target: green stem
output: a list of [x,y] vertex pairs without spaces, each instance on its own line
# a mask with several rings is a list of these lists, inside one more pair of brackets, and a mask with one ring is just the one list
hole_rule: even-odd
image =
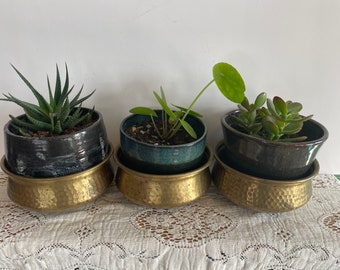
[[181,125],[178,119],[175,124],[173,126],[169,131],[169,135],[170,134],[167,138],[168,139],[170,139],[176,135],[177,131],[181,128]]
[[192,108],[196,102],[199,98],[204,92],[215,80],[214,79],[210,81],[199,93],[190,105],[187,110],[185,114],[182,118],[183,121],[189,113]]
[[155,129],[159,137],[162,138],[162,136],[159,130],[158,129],[153,117],[153,116],[150,115],[152,121]]
[[[196,102],[199,98],[204,92],[215,80],[213,78],[198,94],[192,102],[186,111],[182,118],[182,120],[186,120],[185,119],[189,113]],[[180,129],[181,125],[177,125],[175,129],[173,130],[172,135],[171,137],[170,135],[170,138],[176,134],[179,129]]]

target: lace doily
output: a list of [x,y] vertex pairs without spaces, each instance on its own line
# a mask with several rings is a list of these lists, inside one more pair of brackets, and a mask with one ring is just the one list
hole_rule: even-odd
[[6,175],[0,174],[0,269],[158,269],[314,269],[340,269],[340,182],[332,175],[319,175],[313,181],[313,196],[307,205],[294,211],[280,214],[260,213],[245,209],[235,205],[219,194],[213,185],[203,197],[189,205],[167,210],[141,207],[130,202],[121,195],[114,185],[99,199],[79,209],[62,213],[41,213],[25,209],[11,202],[6,194],[7,180]]

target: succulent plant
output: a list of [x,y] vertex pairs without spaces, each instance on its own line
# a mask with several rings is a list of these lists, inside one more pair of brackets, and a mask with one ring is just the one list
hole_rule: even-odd
[[21,135],[30,136],[39,132],[46,132],[50,135],[56,135],[61,134],[67,130],[74,128],[82,124],[90,122],[93,110],[86,113],[83,113],[81,106],[82,102],[88,99],[95,91],[93,91],[85,97],[81,97],[83,86],[79,91],[71,100],[70,96],[75,86],[69,87],[69,78],[67,65],[65,63],[66,76],[63,88],[61,85],[60,73],[57,65],[56,66],[56,79],[54,91],[52,94],[49,77],[47,75],[47,79],[49,98],[49,102],[42,96],[20,72],[12,65],[12,67],[32,92],[37,100],[38,105],[33,104],[19,99],[10,94],[3,94],[5,98],[0,99],[1,100],[15,103],[24,109],[25,115],[25,119],[19,119],[11,115],[10,116],[12,122],[11,126],[17,130]]
[[[312,115],[306,117],[299,115],[303,107],[299,102],[285,101],[276,95],[273,99],[268,99],[266,93],[263,92],[258,95],[253,103],[249,103],[248,99],[245,95],[245,84],[240,74],[234,67],[227,63],[218,63],[213,68],[213,74],[215,82],[222,94],[229,100],[238,104],[239,110],[239,114],[232,117],[232,119],[238,126],[242,130],[251,135],[274,141],[289,141],[294,142],[306,140],[307,136],[298,136],[301,130],[304,122],[312,118]],[[265,102],[267,106],[264,106]]]

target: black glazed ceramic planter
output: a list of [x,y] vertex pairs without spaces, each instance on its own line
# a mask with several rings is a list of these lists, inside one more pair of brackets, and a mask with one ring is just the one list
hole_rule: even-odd
[[308,139],[302,142],[281,142],[269,141],[261,138],[257,138],[244,133],[236,129],[230,117],[232,115],[238,114],[238,109],[223,116],[221,120],[226,151],[225,152],[230,163],[238,168],[245,173],[259,177],[282,180],[295,179],[300,178],[306,175],[313,163],[319,150],[328,137],[328,132],[326,128],[315,120],[310,120],[304,123],[303,128],[299,134],[306,135]]
[[[41,138],[20,136],[12,132],[10,126],[11,120],[4,126],[5,140],[5,157],[10,171],[16,174],[28,177],[34,177],[38,178],[45,177],[55,177],[67,175],[85,170],[101,162],[106,156],[108,152],[108,144],[106,131],[102,115],[96,111],[93,114],[93,120],[95,120],[93,124],[79,131],[69,134],[50,137],[43,137]],[[84,108],[87,112],[89,109]],[[19,118],[24,116],[22,114]]]
[[138,115],[133,114],[125,118],[122,122],[120,128],[120,141],[123,158],[125,163],[129,165],[132,169],[142,172],[156,174],[171,174],[187,172],[195,168],[200,164],[205,151],[207,130],[206,125],[199,119],[190,115],[186,116],[186,120],[192,126],[197,134],[198,139],[190,143],[177,145],[152,145],[139,141],[128,135],[125,131],[127,128],[139,123],[150,120],[150,116]]

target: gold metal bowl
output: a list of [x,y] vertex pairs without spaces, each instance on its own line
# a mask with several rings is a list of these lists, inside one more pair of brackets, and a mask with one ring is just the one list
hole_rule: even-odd
[[161,175],[143,173],[129,168],[122,159],[122,155],[120,147],[114,155],[114,158],[117,165],[116,182],[118,188],[128,199],[137,204],[157,208],[170,208],[180,206],[186,204],[195,200],[205,193],[211,182],[211,176],[209,166],[211,164],[213,156],[212,151],[206,146],[203,163],[198,168],[188,172],[179,174]]
[[296,209],[306,204],[309,200],[312,194],[312,179],[319,173],[319,164],[317,160],[315,160],[310,171],[309,171],[305,177],[295,180],[273,180],[256,177],[241,172],[227,165],[223,155],[225,148],[223,143],[219,143],[216,147],[215,152],[215,160],[212,171],[213,182],[217,187],[220,192],[233,202],[238,205],[258,211],[275,212],[282,212]]
[[42,211],[56,211],[67,210],[79,207],[89,202],[94,200],[102,194],[110,184],[114,177],[113,169],[111,160],[114,150],[110,144],[108,156],[100,163],[84,171],[64,176],[48,178],[34,178],[26,177],[12,173],[7,167],[5,156],[1,161],[1,168],[8,176],[8,183],[7,192],[10,199],[14,202],[26,208]]

